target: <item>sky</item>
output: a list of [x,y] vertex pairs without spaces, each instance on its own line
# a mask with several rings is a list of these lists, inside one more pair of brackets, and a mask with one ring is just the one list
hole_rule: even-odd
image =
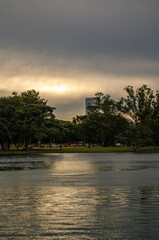
[[136,88],[145,84],[154,90],[158,90],[159,76],[159,31],[158,29],[159,17],[158,11],[159,7],[159,0],[67,0],[0,0],[0,97],[11,95],[15,91],[19,93],[24,91],[34,89],[40,92],[40,96],[48,100],[48,105],[56,107],[55,114],[56,118],[66,120],[70,120],[77,115],[85,114],[84,101],[85,97],[92,97],[98,92],[102,92],[105,94],[110,94],[112,98],[116,100],[125,94],[124,88],[129,85],[134,86]]

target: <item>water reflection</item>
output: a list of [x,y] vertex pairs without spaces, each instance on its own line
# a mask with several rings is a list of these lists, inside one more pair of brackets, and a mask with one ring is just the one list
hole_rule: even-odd
[[27,156],[0,156],[0,171],[30,170],[50,168],[55,168],[58,173],[60,171],[64,173],[72,174],[72,171],[77,173],[82,171],[86,172],[88,169],[89,173],[92,169],[93,172],[109,172],[134,171],[153,168],[159,168],[158,154],[146,154],[136,155],[131,153],[125,154],[112,153],[108,154],[103,154],[97,153],[99,154],[90,154],[46,154]]
[[[58,187],[48,187],[16,187],[8,191],[4,189],[1,189],[0,200],[1,213],[0,220],[0,236],[13,239],[16,237],[25,237],[30,240],[30,237],[42,239],[49,236],[53,239],[82,239],[136,239],[157,239],[159,231],[157,227],[158,223],[158,211],[159,205],[158,201],[159,193],[159,188],[115,188],[111,189],[107,188],[84,188]],[[146,200],[146,208],[144,196],[148,194],[150,196]],[[140,238],[137,237],[140,232]]]
[[53,174],[68,175],[72,175],[91,174],[89,173],[93,174],[94,173],[96,169],[94,167],[92,162],[87,160],[83,161],[78,160],[78,162],[77,162],[73,160],[63,160],[61,161],[55,161],[53,168]]
[[[35,159],[38,167],[32,171],[27,170],[19,171],[1,171],[0,180],[0,207],[1,211],[0,220],[0,238],[5,239],[71,239],[75,240],[80,239],[158,239],[159,233],[158,225],[159,225],[158,215],[159,207],[159,187],[156,182],[156,178],[152,178],[149,185],[147,185],[148,177],[152,175],[156,176],[158,168],[152,169],[153,160],[158,167],[157,154],[152,161],[149,157],[144,160],[136,159],[132,164],[131,157],[127,161],[122,156],[117,159],[110,155],[86,155],[70,154],[68,155],[59,155],[55,156],[49,155]],[[122,169],[122,162],[129,170],[132,165],[136,170],[130,171],[117,171],[116,169]],[[109,171],[103,171],[103,167],[108,168],[111,162],[114,167]],[[24,158],[24,165],[34,161],[30,158]],[[147,165],[146,169],[138,169],[138,165]],[[15,161],[21,164],[22,164],[22,158]],[[15,159],[8,159],[7,162],[14,162]],[[3,164],[5,163],[3,158]]]
[[14,157],[16,156],[2,157],[0,159],[0,171],[9,171],[24,170],[28,170],[43,169],[52,167],[53,163],[53,159],[48,159],[50,158],[45,159],[41,156],[43,155],[38,155],[40,156],[26,156],[22,157],[20,156]]

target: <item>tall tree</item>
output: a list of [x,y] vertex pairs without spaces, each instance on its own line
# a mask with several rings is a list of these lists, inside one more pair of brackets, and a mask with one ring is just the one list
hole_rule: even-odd
[[54,108],[47,105],[47,101],[41,98],[38,91],[37,93],[35,90],[29,90],[18,95],[15,91],[10,97],[4,97],[0,99],[0,126],[1,136],[0,141],[3,149],[6,143],[8,149],[11,142],[15,143],[20,142],[25,144],[25,148],[27,148],[28,144],[31,143],[32,139],[40,140],[46,136],[44,129],[46,119],[54,119],[54,115],[53,112]]
[[40,93],[33,90],[29,90],[25,92],[22,92],[20,96],[21,98],[21,104],[19,110],[19,114],[22,122],[23,122],[21,130],[21,133],[24,139],[25,148],[27,148],[28,144],[31,143],[31,142],[33,138],[39,140],[47,136],[46,135],[44,131],[45,123],[46,118],[53,119],[54,117],[53,111],[55,108],[47,106],[47,102],[46,100],[41,98],[39,94]]
[[154,111],[155,97],[152,90],[145,85],[142,86],[135,91],[133,87],[131,86],[127,86],[125,89],[127,95],[125,98],[121,98],[118,106],[120,106],[120,111],[128,116],[134,123],[135,124],[141,122],[145,122],[150,119],[151,119],[152,116]]
[[100,113],[102,116],[102,118],[100,118],[100,125],[99,129],[102,129],[103,135],[103,142],[104,146],[108,146],[113,145],[117,134],[118,134],[125,129],[128,124],[127,120],[122,116],[118,110],[118,103],[116,103],[116,101],[112,99],[110,95],[106,94],[105,96],[103,93],[99,92],[95,94],[94,100],[95,100],[93,105],[88,106],[88,107],[91,111],[92,112]]
[[135,90],[132,86],[127,86],[125,89],[127,95],[125,98],[121,98],[119,102],[118,103],[118,108],[121,112],[121,113],[125,114],[125,117],[128,117],[132,123],[131,126],[128,131],[125,131],[124,133],[128,140],[128,144],[134,146],[135,151],[147,142],[152,143],[152,139],[156,137],[155,127],[157,126],[158,118],[158,105],[159,107],[158,100],[158,92],[154,93],[146,84]]

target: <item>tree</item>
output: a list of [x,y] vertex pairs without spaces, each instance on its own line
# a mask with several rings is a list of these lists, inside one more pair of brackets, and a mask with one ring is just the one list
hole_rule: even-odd
[[9,148],[11,142],[13,143],[22,142],[24,143],[26,150],[29,143],[31,143],[33,139],[40,140],[46,136],[44,129],[46,119],[54,119],[53,109],[56,109],[47,105],[47,101],[39,96],[39,93],[34,90],[29,90],[25,92],[23,92],[19,95],[15,92],[9,97],[4,97],[0,99],[0,126],[1,136],[0,141],[3,149],[5,144],[7,145],[7,148]]
[[[132,146],[135,152],[138,149],[147,142],[148,143],[152,142],[152,137],[155,141],[159,141],[155,138],[156,136],[155,128],[157,127],[158,123],[159,104],[158,101],[158,93],[157,91],[155,95],[152,90],[145,85],[143,85],[143,86],[135,90],[132,86],[128,86],[125,88],[127,95],[125,98],[121,98],[119,102],[118,103],[118,108],[121,113],[125,115],[125,117],[129,118],[131,122],[131,126],[128,130],[123,133],[125,136],[127,140],[127,144]],[[151,137],[151,142],[150,140]]]
[[54,117],[53,111],[55,108],[46,105],[47,101],[39,96],[39,92],[37,92],[34,90],[29,90],[26,92],[22,92],[20,96],[21,98],[21,104],[19,110],[19,115],[22,122],[21,134],[23,137],[26,150],[27,148],[29,143],[31,143],[33,138],[37,140],[42,140],[42,138],[46,137],[46,135],[44,131],[45,123],[46,119],[54,119],[55,115]]
[[131,125],[123,132],[117,135],[117,141],[119,141],[123,144],[129,146],[135,152],[136,152],[142,147],[147,146],[152,144],[152,139],[151,137],[152,133],[150,129],[146,129],[142,124],[137,124],[135,125]]
[[0,98],[0,136],[0,142],[3,150],[5,149],[9,149],[10,145],[11,142],[12,144],[17,135],[17,125],[16,120],[15,122],[17,116],[16,111],[16,106],[15,102],[13,105],[12,98],[10,97],[4,97]]
[[73,122],[60,120],[59,122],[62,128],[63,136],[63,138],[62,138],[64,142],[70,142],[79,141],[81,137],[79,132],[78,125]]
[[119,102],[118,101],[119,110],[131,119],[134,123],[135,124],[139,122],[146,123],[152,116],[154,111],[155,97],[152,90],[145,85],[142,86],[135,91],[133,87],[131,86],[127,86],[125,89],[125,90],[127,94],[126,98],[121,98]]
[[[94,99],[95,101],[93,105],[88,106],[88,107],[91,111],[92,112],[100,113],[102,117],[101,117],[99,122],[100,124],[99,128],[102,133],[103,144],[106,148],[106,146],[114,145],[115,140],[116,136],[128,126],[128,121],[122,116],[118,110],[118,103],[117,103],[112,99],[110,95],[106,94],[105,96],[103,93],[99,92],[100,93],[96,93]],[[99,131],[99,129],[97,133],[98,135]]]
[[104,130],[108,127],[103,120],[103,115],[102,113],[94,112],[87,115],[77,116],[74,118],[74,122],[77,123],[80,128],[81,136],[84,138],[81,140],[85,140],[89,145],[90,148],[92,142],[94,145],[95,143],[102,144],[102,143],[104,140]]
[[117,112],[117,108],[116,103],[111,97],[111,96],[107,94],[105,96],[103,93],[99,92],[98,91],[95,95],[94,100],[95,100],[93,105],[89,105],[88,108],[92,112],[100,112],[108,115],[113,114],[115,114]]
[[158,135],[159,129],[159,92],[157,91],[155,95],[155,100],[153,102],[153,109],[154,107],[153,115],[152,115],[150,127],[152,131],[152,138],[154,142],[155,147],[156,146],[159,146],[159,133]]

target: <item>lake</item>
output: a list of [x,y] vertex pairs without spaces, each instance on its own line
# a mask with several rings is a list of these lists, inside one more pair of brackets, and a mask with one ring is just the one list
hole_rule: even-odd
[[159,153],[147,154],[123,153],[73,153],[71,154],[46,154],[27,156],[0,156],[0,239],[58,239],[71,239],[73,240],[82,239],[159,239]]

